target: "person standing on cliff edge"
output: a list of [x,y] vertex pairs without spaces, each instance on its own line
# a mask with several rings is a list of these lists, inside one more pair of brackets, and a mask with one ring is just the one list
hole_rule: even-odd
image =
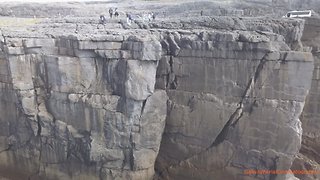
[[103,25],[104,26],[106,22],[106,19],[104,15],[100,15],[99,22],[97,26],[97,29],[99,29],[99,25]]
[[109,12],[110,18],[112,18],[113,14],[113,9],[111,8],[110,7]]
[[152,13],[152,17],[153,21],[154,21],[156,17],[155,13]]
[[115,8],[115,12],[114,15],[116,19],[119,15],[118,10],[117,12],[117,8]]
[[132,19],[132,18],[131,14],[127,13],[126,12],[127,22],[130,26],[131,25]]

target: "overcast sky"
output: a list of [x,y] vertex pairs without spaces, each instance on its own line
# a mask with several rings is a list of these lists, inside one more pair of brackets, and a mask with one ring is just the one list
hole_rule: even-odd
[[109,0],[0,0],[0,2],[60,2],[75,1],[83,1],[81,2],[86,1],[111,1]]

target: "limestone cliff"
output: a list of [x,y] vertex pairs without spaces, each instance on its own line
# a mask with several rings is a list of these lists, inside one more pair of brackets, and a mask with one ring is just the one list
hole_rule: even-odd
[[154,162],[158,153],[161,137],[165,124],[167,95],[165,91],[155,89],[156,70],[161,54],[161,46],[159,41],[153,40],[151,35],[146,38],[142,38],[136,35],[105,35],[90,37],[79,37],[70,35],[50,37],[38,34],[18,35],[13,31],[3,32],[1,43],[1,113],[0,174],[10,179],[62,179],[152,179],[154,172]]
[[[169,98],[166,126],[161,145],[157,166],[161,177],[167,179],[285,179],[285,175],[276,175],[268,174],[246,177],[243,171],[247,169],[270,170],[289,170],[294,159],[300,148],[302,130],[299,118],[305,103],[305,98],[310,88],[313,64],[313,57],[311,53],[305,52],[292,51],[294,42],[286,42],[285,35],[297,36],[297,42],[301,38],[303,29],[297,21],[289,23],[287,27],[295,27],[290,33],[276,34],[264,31],[255,31],[251,21],[250,26],[244,21],[244,27],[239,30],[228,31],[220,30],[194,30],[190,32],[171,32],[163,42],[168,48],[167,55],[160,60],[160,67],[158,71],[158,86],[167,90]],[[250,32],[242,29],[252,29]],[[272,31],[280,30],[275,27]]]
[[[299,151],[301,143],[302,130],[299,118],[304,106],[306,97],[311,85],[313,66],[313,55],[309,52],[304,52],[300,41],[304,25],[300,20],[252,20],[229,17],[207,17],[200,19],[176,20],[148,23],[137,21],[129,25],[124,22],[111,21],[102,28],[96,28],[96,22],[89,19],[57,21],[41,24],[21,30],[9,28],[1,32],[0,82],[1,86],[0,97],[0,175],[10,179],[99,179],[152,179],[155,173],[154,166],[156,166],[157,174],[156,178],[167,179],[286,179],[281,175],[245,175],[243,170],[252,169],[275,170],[288,170]],[[274,26],[261,28],[260,24],[267,22]]]
[[[306,99],[306,103],[301,117],[302,127],[303,128],[302,145],[300,151],[300,153],[294,162],[292,169],[298,169],[313,170],[320,171],[320,155],[319,157],[320,147],[319,145],[320,139],[319,129],[320,125],[319,119],[320,117],[319,94],[320,66],[320,55],[319,51],[320,47],[320,34],[318,29],[320,28],[320,18],[307,18],[305,28],[302,38],[303,45],[309,48],[312,53],[314,57],[314,68],[313,72],[311,88],[308,95]],[[319,174],[307,174],[305,175],[298,175],[299,178],[304,179],[318,179],[320,178]]]

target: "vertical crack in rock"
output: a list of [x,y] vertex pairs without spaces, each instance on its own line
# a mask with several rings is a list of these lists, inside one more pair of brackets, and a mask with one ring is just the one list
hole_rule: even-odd
[[33,77],[32,82],[33,80],[34,92],[34,96],[35,96],[34,98],[36,107],[34,108],[36,108],[35,117],[37,119],[35,119],[37,123],[38,128],[37,131],[37,136],[40,136],[41,134],[42,129],[41,128],[41,124],[40,120],[41,122],[39,115],[38,116],[39,110],[38,95],[37,89],[35,88],[37,88],[35,84],[35,80]]
[[37,131],[37,136],[41,136],[41,133],[42,129],[39,115],[37,113],[36,118],[38,128]]
[[230,128],[230,126],[239,121],[243,114],[243,109],[242,111],[243,105],[244,104],[238,104],[240,105],[233,114],[232,114],[227,122],[214,141],[207,149],[209,149],[220,144],[221,143],[225,140],[228,134],[228,132]]
[[167,90],[169,86],[170,74],[169,72],[167,75],[166,73],[166,86],[165,86]]
[[230,127],[232,126],[234,127],[242,117],[243,116],[243,112],[244,102],[248,97],[249,99],[249,94],[251,93],[254,88],[256,82],[260,75],[260,73],[262,70],[266,62],[266,58],[269,53],[268,51],[262,58],[259,63],[253,75],[253,77],[251,77],[243,94],[239,103],[238,104],[238,108],[232,113],[227,122],[222,129],[216,138],[213,142],[207,149],[209,149],[220,144],[221,143],[225,140],[228,134]]
[[98,78],[99,74],[98,63],[96,58],[94,58],[94,62],[96,71],[95,75],[97,80],[98,79],[100,78]]
[[122,151],[124,155],[124,157],[121,165],[121,169],[125,169],[126,164],[127,160],[126,149],[123,149]]
[[177,87],[177,80],[178,82],[176,75],[174,74],[173,67],[173,57],[174,56],[170,55],[170,59],[169,63],[170,67],[170,72],[168,77],[168,81],[167,88],[172,89],[176,89]]
[[32,79],[34,91],[35,100],[36,108],[35,116],[37,124],[37,137],[40,142],[39,156],[38,161],[39,165],[37,171],[30,175],[29,174],[28,180],[32,180],[34,176],[35,176],[39,175],[41,167],[42,149],[42,141],[41,134],[42,130],[41,121],[39,114],[40,110],[39,111],[39,106],[38,95],[37,88],[41,88],[39,87],[37,87],[36,83],[37,83],[34,77]]
[[141,117],[144,111],[146,103],[148,98],[143,101],[140,115],[140,120],[141,118]]
[[[182,160],[178,163],[165,168],[165,170],[159,173],[163,173],[164,171],[168,171],[169,169],[174,167],[197,156],[207,151],[213,147],[215,147],[222,143],[227,137],[230,127],[234,127],[239,121],[242,117],[243,115],[244,101],[249,98],[249,95],[253,90],[262,70],[264,66],[267,61],[266,58],[270,52],[269,51],[261,58],[259,63],[248,83],[239,103],[238,104],[238,108],[232,113],[227,122],[211,145],[203,151],[200,152],[186,159]],[[254,100],[252,104],[255,104],[256,100]],[[255,98],[257,97],[252,97]]]
[[43,72],[39,71],[41,72],[41,76],[40,74],[39,79],[40,77],[39,82],[40,80],[38,87],[39,85],[40,91],[44,91],[44,96],[45,96],[43,100],[44,100],[45,109],[51,116],[54,124],[56,122],[56,118],[55,117],[51,111],[49,104],[49,100],[51,96],[52,86],[53,85],[49,84],[48,66],[46,61],[44,57],[44,55],[42,55],[43,65]]
[[169,61],[170,71],[167,75],[166,89],[176,89],[178,85],[178,80],[174,72],[173,61],[173,57],[178,56],[179,53],[181,49],[178,44],[175,40],[173,35],[172,34],[168,34],[166,40],[162,42],[163,49],[164,47],[167,51],[167,55],[170,57]]
[[47,63],[45,60],[44,56],[42,55],[44,69],[43,76],[44,76],[42,80],[43,82],[47,82],[48,83],[44,83],[46,92],[46,95],[49,96],[51,91],[51,86],[49,84],[48,70]]
[[130,166],[130,170],[133,171],[134,169],[134,144],[132,134],[132,127],[131,125],[130,140],[130,147],[131,145],[130,150],[129,154],[130,152],[129,162]]
[[[166,168],[164,168],[166,169],[160,173],[162,173],[169,170],[169,169],[174,167],[199,155],[207,151],[213,147],[215,147],[222,143],[227,137],[230,128],[235,126],[243,116],[244,101],[249,98],[249,94],[251,93],[254,88],[257,81],[264,66],[267,61],[266,58],[270,52],[267,52],[262,58],[259,63],[248,83],[239,103],[238,104],[238,108],[232,113],[227,122],[211,145],[203,151],[200,152],[188,158],[183,160],[176,164],[174,164]],[[256,99],[254,99],[253,103],[252,101],[252,106],[256,103]],[[255,98],[257,97],[252,97]]]
[[178,44],[175,40],[174,35],[170,34],[167,36],[168,44],[169,42],[169,47],[170,55],[174,56],[178,56],[181,49]]

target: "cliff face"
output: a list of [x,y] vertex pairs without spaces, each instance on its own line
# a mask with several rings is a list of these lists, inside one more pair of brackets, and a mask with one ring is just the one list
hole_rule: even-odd
[[[297,51],[303,29],[303,21],[290,20],[276,21],[269,31],[262,31],[258,27],[262,20],[258,20],[253,24],[237,18],[216,17],[184,21],[158,22],[146,24],[142,22],[133,23],[128,31],[126,24],[107,24],[109,31],[96,29],[96,24],[79,23],[76,27],[77,34],[72,32],[75,27],[71,24],[58,23],[31,27],[24,32],[8,29],[2,31],[0,67],[1,71],[0,114],[0,175],[10,179],[20,179],[26,177],[33,179],[153,179],[155,164],[160,179],[241,179],[245,177],[250,179],[271,178],[284,179],[285,177],[272,175],[244,176],[244,170],[252,169],[267,170],[288,170],[300,148],[302,131],[299,117],[303,109],[306,97],[310,88],[313,68],[313,55],[309,52]],[[56,28],[53,32],[48,32],[48,28]]]
[[[320,116],[319,96],[320,64],[320,55],[319,51],[320,47],[320,34],[318,29],[320,28],[320,18],[307,18],[306,21],[303,35],[302,40],[304,46],[309,47],[314,57],[314,68],[313,72],[311,88],[308,95],[306,99],[306,103],[301,117],[303,132],[302,146],[300,150],[300,153],[293,165],[293,168],[300,169],[307,169],[320,170],[320,158],[319,154],[320,150],[319,141],[320,143],[320,137],[319,130],[320,124],[319,120]],[[310,174],[308,175],[301,175],[297,177],[304,179],[320,179],[319,174],[314,175]]]
[[[241,30],[227,31],[205,31],[201,30],[190,34],[175,32],[169,35],[165,41],[169,48],[168,55],[161,59],[158,74],[160,82],[167,91],[169,98],[167,120],[157,164],[159,169],[160,175],[163,179],[244,179],[244,170],[254,169],[263,170],[289,170],[294,159],[300,148],[302,130],[299,118],[305,103],[305,98],[310,88],[313,64],[312,53],[292,51],[290,47],[297,42],[286,44],[283,37],[277,34],[257,31],[245,31]],[[283,34],[297,37],[297,41],[302,37],[302,29],[298,22],[294,22],[292,31]],[[284,175],[259,174],[248,179],[263,178],[261,179],[285,179]],[[254,30],[254,25],[243,24]],[[293,26],[288,21],[285,27]],[[274,27],[273,31],[280,30]]]
[[73,36],[62,36],[50,38],[40,37],[13,37],[3,32],[1,44],[2,49],[1,66],[1,135],[0,174],[15,179],[22,179],[26,177],[44,179],[97,179],[101,178],[114,179],[149,179],[153,177],[154,171],[154,162],[158,152],[162,133],[165,125],[167,95],[165,91],[154,89],[157,65],[161,54],[161,46],[159,41],[153,40],[151,35],[147,38],[139,38],[138,36],[110,35],[80,39]]

